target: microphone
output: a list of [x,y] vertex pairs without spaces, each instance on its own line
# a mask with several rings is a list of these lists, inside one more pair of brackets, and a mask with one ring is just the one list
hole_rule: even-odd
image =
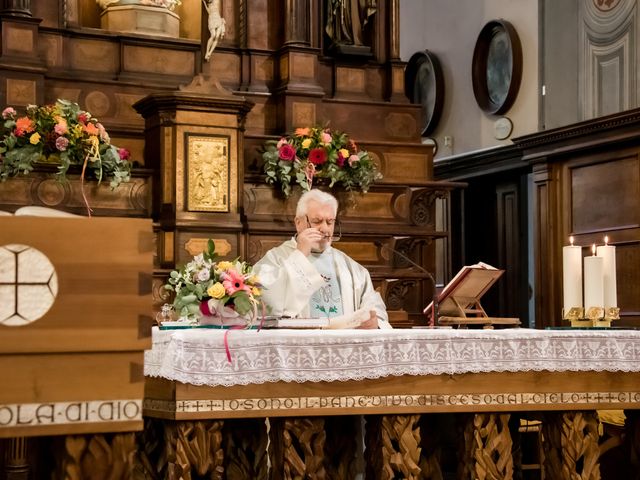
[[435,279],[431,273],[423,267],[412,260],[407,256],[398,250],[386,244],[379,240],[375,240],[374,244],[382,249],[387,249],[400,257],[416,268],[422,273],[426,274],[432,285],[433,291],[433,296],[431,313],[431,317],[429,323],[431,327],[435,326],[438,315],[438,296]]

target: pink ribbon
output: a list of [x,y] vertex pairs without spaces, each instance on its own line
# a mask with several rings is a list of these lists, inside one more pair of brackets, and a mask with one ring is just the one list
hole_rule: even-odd
[[316,172],[314,163],[308,162],[305,168],[305,173],[309,188],[310,189],[311,189],[313,180],[313,178]]

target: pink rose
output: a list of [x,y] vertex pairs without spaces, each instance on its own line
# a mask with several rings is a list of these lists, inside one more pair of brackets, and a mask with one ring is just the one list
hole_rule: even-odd
[[69,140],[65,137],[60,137],[56,138],[55,145],[58,151],[66,151],[67,148],[69,144]]
[[280,159],[286,161],[292,161],[295,159],[296,155],[296,151],[294,147],[289,144],[285,143],[280,148],[278,154]]
[[332,137],[330,133],[324,132],[321,135],[321,139],[322,143],[326,144],[330,144],[332,140]]
[[276,148],[279,149],[285,144],[288,143],[286,138],[282,137],[281,137],[279,141],[277,143]]
[[7,107],[2,111],[2,115],[3,119],[13,118],[16,114],[17,113],[15,109],[11,107]]
[[354,154],[349,157],[348,162],[350,167],[353,167],[356,163],[360,161],[360,158],[356,155]]
[[68,127],[66,122],[65,121],[61,121],[54,126],[54,130],[56,134],[60,135],[64,135],[69,132],[68,131]]

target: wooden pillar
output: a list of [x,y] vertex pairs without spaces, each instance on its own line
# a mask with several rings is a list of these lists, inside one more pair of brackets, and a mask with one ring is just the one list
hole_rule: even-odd
[[[563,264],[559,258],[561,241],[558,232],[560,225],[557,217],[558,213],[555,206],[559,205],[557,192],[559,181],[554,175],[558,173],[547,162],[536,164],[533,168],[534,192],[534,238],[535,280],[535,308],[536,328],[542,328],[546,326],[559,326],[561,322],[561,276],[555,270],[554,266]],[[555,280],[560,279],[560,284]]]
[[463,457],[460,462],[459,473],[459,478],[465,480],[485,479],[500,480],[512,480],[514,468],[512,453],[512,440],[509,428],[510,414],[484,413],[463,416],[463,436],[462,440],[464,445],[462,452]]
[[30,470],[27,457],[28,449],[28,439],[25,437],[16,437],[8,439],[8,448],[6,454],[5,476],[6,480],[28,480]]
[[309,0],[284,0],[285,5],[284,12],[285,18],[284,45],[291,45],[307,47],[310,46],[310,21]]
[[567,411],[565,412],[551,412],[544,415],[543,426],[545,471],[548,478],[557,479],[567,479],[578,478],[582,480],[600,480],[598,419],[595,411]]
[[31,0],[2,0],[2,8],[0,11],[0,15],[11,15],[28,17],[32,17],[31,6]]
[[421,449],[420,444],[420,428],[418,424],[421,415],[392,415],[368,416],[366,426],[365,445],[366,479],[383,480],[397,478],[412,480],[422,479],[420,460]]
[[303,478],[326,478],[324,451],[326,436],[324,421],[324,417],[301,417],[299,418],[270,418],[271,425],[269,454],[273,471],[272,478],[287,480]]

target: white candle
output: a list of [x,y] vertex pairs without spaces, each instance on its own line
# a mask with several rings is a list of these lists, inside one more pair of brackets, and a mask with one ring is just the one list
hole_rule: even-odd
[[567,313],[571,308],[575,307],[582,308],[582,247],[573,245],[573,236],[570,236],[570,246],[563,246],[563,298],[564,312]]
[[593,307],[604,308],[604,293],[603,270],[603,258],[596,256],[596,247],[594,243],[592,250],[593,255],[584,258],[584,305],[585,311]]
[[613,307],[617,307],[617,294],[616,271],[616,254],[615,247],[608,245],[608,237],[605,235],[605,246],[597,246],[597,255],[603,258],[604,305],[605,308]]

